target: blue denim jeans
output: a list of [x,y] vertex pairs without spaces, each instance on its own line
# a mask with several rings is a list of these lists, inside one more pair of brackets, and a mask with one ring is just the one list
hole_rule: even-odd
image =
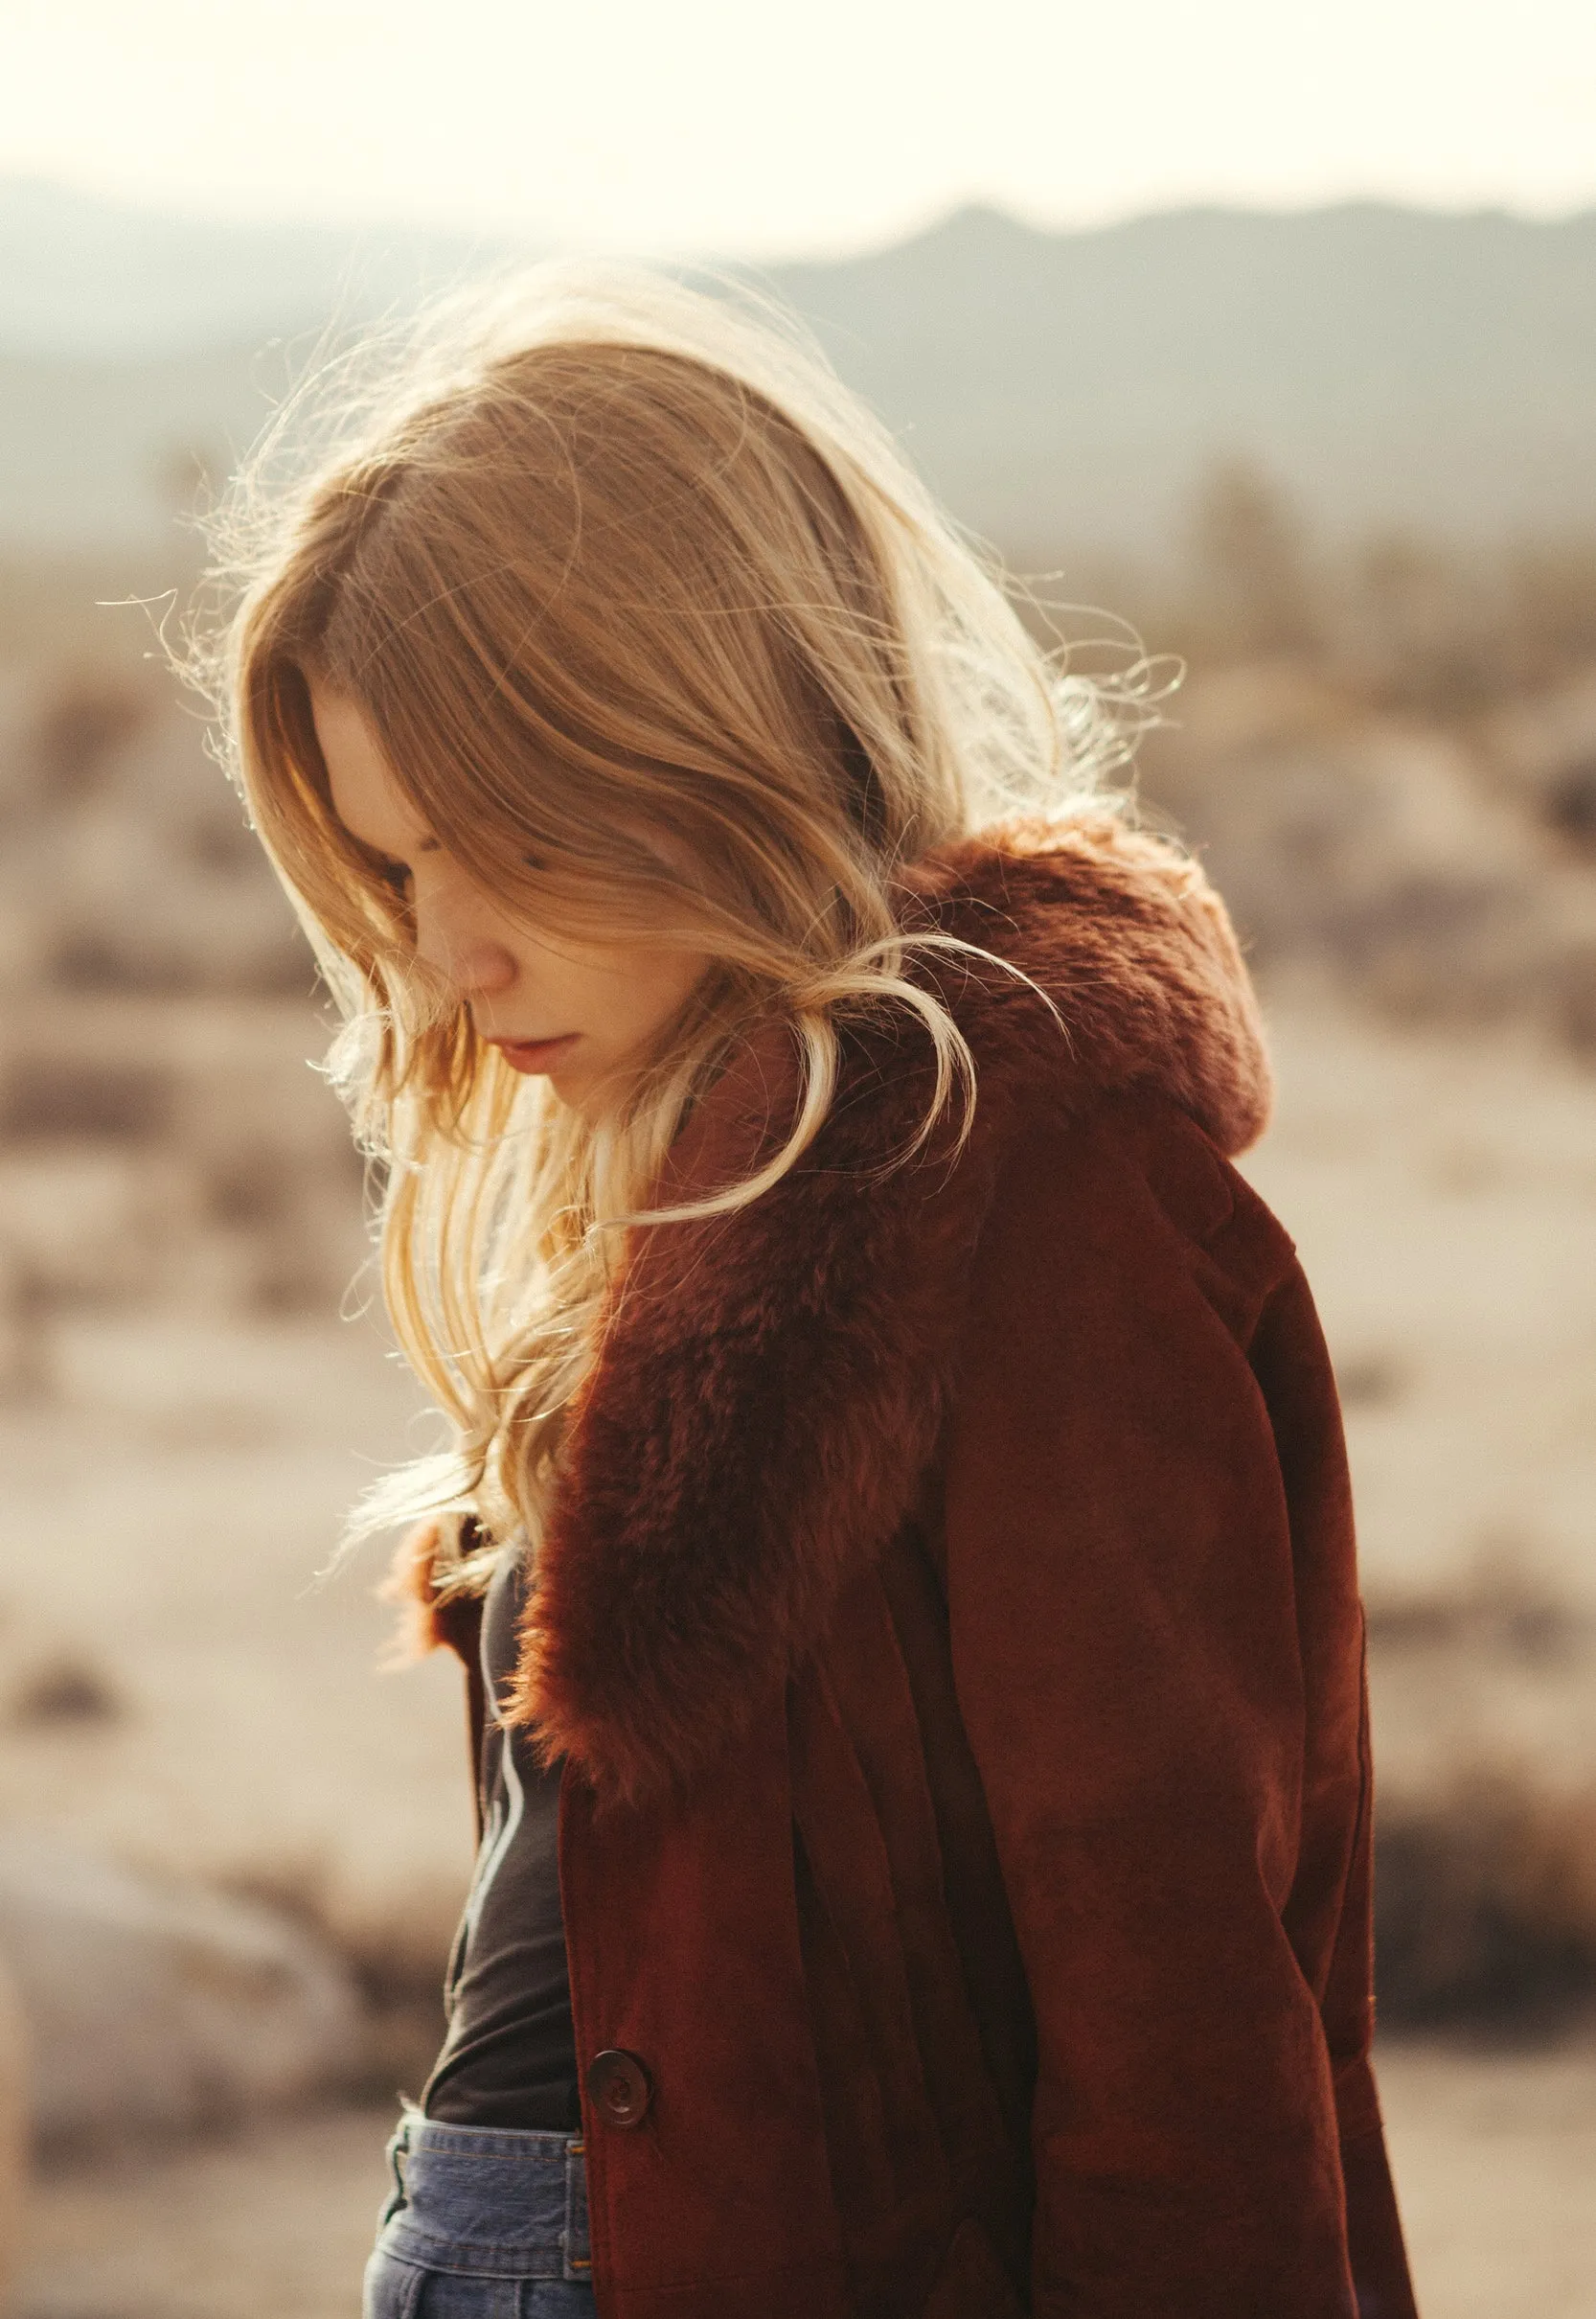
[[363,2319],[593,2319],[583,2144],[580,2138],[550,2132],[464,2127],[427,2120],[408,2109],[387,2148],[395,2183],[365,2274]]

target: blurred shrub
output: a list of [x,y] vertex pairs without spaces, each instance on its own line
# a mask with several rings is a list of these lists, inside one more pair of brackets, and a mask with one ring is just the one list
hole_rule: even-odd
[[118,750],[129,743],[150,717],[149,686],[95,673],[57,683],[47,694],[33,740],[33,753],[46,799],[70,799],[87,792]]
[[1288,500],[1261,469],[1246,461],[1228,460],[1214,469],[1197,494],[1192,523],[1189,622],[1204,636],[1214,656],[1255,657],[1315,652],[1322,640],[1324,614],[1304,528]]
[[1514,538],[1468,546],[1397,526],[1340,540],[1316,537],[1288,494],[1257,461],[1228,456],[1214,463],[1193,496],[1177,555],[1163,569],[1103,558],[1088,568],[1066,553],[1057,559],[1073,596],[1130,620],[1153,651],[1179,653],[1198,676],[1245,662],[1285,659],[1314,669],[1366,705],[1412,712],[1452,725],[1596,667],[1596,538],[1578,535]]
[[1483,749],[1457,733],[1370,706],[1326,672],[1279,658],[1198,674],[1141,752],[1143,800],[1200,852],[1260,966],[1311,960],[1346,988],[1395,1015],[1471,1022],[1511,1015],[1535,1017],[1576,1046],[1596,1030],[1596,880],[1584,862],[1559,853],[1511,787],[1493,775]]
[[9,840],[0,859],[0,981],[84,993],[204,994],[265,997],[308,994],[315,976],[307,944],[246,822],[240,802],[205,748],[203,730],[162,679],[74,667],[11,690],[0,721],[0,803]]
[[72,1056],[24,1055],[0,1079],[0,1141],[70,1140],[145,1142],[156,1139],[171,1128],[177,1087],[170,1069],[156,1065],[91,1063]]
[[11,1721],[21,1727],[99,1725],[122,1720],[127,1710],[119,1688],[104,1669],[76,1653],[59,1655],[29,1670],[14,1687],[10,1701]]
[[1558,1802],[1504,1778],[1481,1776],[1423,1808],[1411,1803],[1387,1807],[1377,1821],[1376,1916],[1378,2002],[1380,2021],[1387,2028],[1428,2029],[1465,2026],[1511,2034],[1558,2032],[1596,1999],[1596,1803],[1587,1798]]

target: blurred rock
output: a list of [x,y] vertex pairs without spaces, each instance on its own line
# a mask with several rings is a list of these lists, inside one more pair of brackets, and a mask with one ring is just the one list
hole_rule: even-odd
[[358,1994],[341,1963],[302,1929],[254,1904],[150,1879],[110,1861],[37,1836],[13,1832],[0,1838],[0,1959],[14,1980],[30,2047],[33,2127],[41,2147],[76,2146],[142,2131],[185,2132],[348,2084],[361,2064],[361,2026]]

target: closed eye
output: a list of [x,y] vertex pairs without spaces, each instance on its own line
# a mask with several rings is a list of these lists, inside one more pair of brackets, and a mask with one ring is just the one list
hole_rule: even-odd
[[400,903],[410,900],[411,873],[407,865],[368,846],[361,846],[367,871],[386,887]]
[[399,900],[404,901],[409,899],[412,881],[410,870],[403,863],[389,862],[378,865],[378,875]]
[[[376,874],[402,902],[411,899],[413,873],[407,864],[378,852],[376,848],[368,847],[367,851]],[[415,850],[421,854],[431,854],[443,851],[437,839],[428,838],[421,840]]]

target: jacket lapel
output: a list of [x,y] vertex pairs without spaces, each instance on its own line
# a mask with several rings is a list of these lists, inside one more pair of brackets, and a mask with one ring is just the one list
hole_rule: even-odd
[[[1106,821],[969,843],[919,869],[902,895],[908,930],[951,932],[1012,962],[1049,994],[1059,1017],[1026,981],[991,965],[922,953],[976,1057],[977,1100],[972,1136],[957,1156],[946,1122],[918,1160],[894,1167],[930,1102],[933,1063],[924,1034],[900,1017],[851,1033],[839,1099],[806,1159],[760,1201],[731,1215],[635,1233],[595,1367],[574,1412],[527,1621],[513,1713],[605,1796],[635,1802],[687,1783],[709,1767],[820,1642],[846,1583],[891,1539],[919,1496],[946,1405],[972,1254],[1017,1111],[1065,1119],[1101,1093],[1152,1082],[1193,1112],[1227,1152],[1248,1143],[1264,1124],[1268,1084],[1250,991],[1224,916],[1195,867],[1164,844]],[[690,1199],[750,1174],[791,1115],[797,1066],[786,1032],[775,1033],[724,1074],[682,1136],[663,1198]]]

